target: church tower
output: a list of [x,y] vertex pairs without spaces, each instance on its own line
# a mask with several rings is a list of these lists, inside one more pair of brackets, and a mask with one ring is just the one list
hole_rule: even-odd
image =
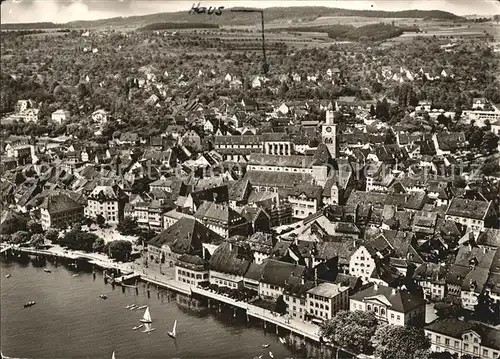
[[326,111],[326,117],[325,122],[322,126],[322,141],[327,147],[329,151],[332,158],[336,158],[336,125],[334,122],[334,111],[331,102]]

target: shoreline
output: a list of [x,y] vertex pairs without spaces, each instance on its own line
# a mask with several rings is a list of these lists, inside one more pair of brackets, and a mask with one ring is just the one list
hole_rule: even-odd
[[[68,250],[58,251],[47,249],[43,250],[30,247],[20,247],[8,246],[11,251],[33,255],[50,256],[78,261],[83,260],[90,264],[97,266],[105,271],[109,269],[118,270],[122,273],[120,276],[133,276],[149,285],[152,284],[172,291],[180,294],[189,295],[195,294],[201,296],[209,301],[213,301],[227,305],[233,308],[234,311],[241,310],[245,311],[247,318],[252,317],[257,319],[263,321],[265,329],[269,323],[276,327],[276,333],[280,327],[295,334],[311,340],[317,344],[322,344],[319,333],[319,326],[314,324],[293,319],[288,319],[266,309],[251,304],[246,302],[241,302],[204,289],[179,282],[173,279],[163,280],[154,279],[138,271],[133,270],[127,263],[117,263],[110,260],[98,259],[103,255],[92,253],[86,253]],[[357,355],[344,349],[339,348],[343,352],[347,353],[354,357]],[[5,252],[6,245],[2,243],[2,253]],[[323,344],[335,348],[337,348],[329,343],[323,342]],[[121,285],[119,281],[116,285]]]

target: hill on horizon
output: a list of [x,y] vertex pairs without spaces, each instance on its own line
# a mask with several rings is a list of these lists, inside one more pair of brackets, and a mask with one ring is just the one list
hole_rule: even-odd
[[[238,9],[238,7],[224,9],[221,16],[202,14],[193,15],[188,13],[189,9],[181,12],[151,14],[147,15],[124,17],[119,17],[88,21],[74,21],[62,24],[48,23],[40,23],[18,24],[13,23],[1,24],[1,30],[34,29],[71,28],[87,28],[120,27],[124,26],[133,27],[143,27],[151,24],[168,22],[177,23],[201,23],[234,26],[239,25],[254,25],[260,16],[255,13],[238,13],[230,11],[230,9]],[[264,9],[266,23],[290,20],[304,20],[311,21],[320,17],[336,16],[345,17],[401,18],[420,19],[459,20],[463,18],[452,13],[438,10],[415,10],[395,11],[355,10],[324,7],[306,6],[302,7],[273,7]]]

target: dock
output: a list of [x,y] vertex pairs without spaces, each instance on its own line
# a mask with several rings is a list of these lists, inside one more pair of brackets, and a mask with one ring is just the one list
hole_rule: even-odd
[[[277,333],[279,327],[319,343],[320,341],[320,329],[318,325],[293,318],[285,317],[269,310],[259,307],[247,302],[237,301],[233,299],[196,286],[192,286],[186,283],[179,282],[173,279],[169,279],[157,280],[146,276],[138,272],[132,271],[126,265],[104,261],[92,254],[82,254],[69,251],[41,250],[32,248],[20,247],[13,247],[12,250],[34,255],[43,255],[61,257],[77,260],[86,260],[90,263],[105,269],[119,269],[125,274],[114,278],[114,283],[121,284],[127,280],[136,279],[156,285],[159,288],[165,288],[169,290],[189,296],[195,294],[208,299],[231,306],[234,310],[236,315],[237,310],[244,311],[248,319],[252,317],[262,321],[265,329],[269,323],[274,325]],[[5,251],[7,247],[3,246],[1,250]]]
[[115,278],[114,279],[114,283],[117,284],[121,284],[129,280],[134,279],[140,279],[140,274],[138,274],[134,272],[131,272]]
[[250,304],[251,303],[237,301],[231,298],[197,287],[191,287],[190,288],[192,292],[210,299],[212,299],[246,311],[247,316],[256,318],[262,320],[265,328],[268,322],[276,326],[276,331],[280,327],[302,336],[310,339],[316,342],[320,342],[320,337],[319,333],[320,329],[317,325],[291,318],[286,318],[266,309]]

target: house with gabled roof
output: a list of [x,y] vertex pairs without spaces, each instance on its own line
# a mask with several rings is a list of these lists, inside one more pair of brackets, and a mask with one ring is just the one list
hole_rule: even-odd
[[491,326],[486,325],[479,322],[469,321],[465,321],[454,318],[439,318],[424,327],[424,331],[431,344],[430,350],[434,352],[447,352],[453,355],[458,355],[464,357],[475,357],[483,359],[492,359],[500,357],[500,330]]
[[198,220],[203,223],[209,228],[220,235],[225,238],[236,235],[246,236],[250,233],[249,222],[239,213],[226,204],[207,201],[200,205],[194,216]]
[[63,193],[59,193],[57,194],[50,194],[44,198],[42,203],[39,207],[40,209],[42,229],[46,230],[50,228],[67,228],[79,221],[83,217],[84,211],[84,206],[77,202],[67,195]]
[[211,256],[209,262],[209,280],[210,284],[237,289],[243,289],[245,285],[244,282],[244,277],[250,267],[252,261],[249,253],[246,253],[243,247],[234,244],[230,242],[222,242],[215,250]]
[[350,311],[368,311],[374,313],[376,317],[380,322],[399,326],[409,326],[407,325],[420,326],[425,324],[425,300],[416,294],[413,294],[405,290],[400,290],[375,284],[349,297],[350,307]]
[[449,204],[446,211],[446,219],[453,220],[469,227],[475,231],[480,231],[485,229],[486,225],[494,221],[495,212],[492,201],[484,201],[472,200],[456,197],[454,197]]
[[275,299],[282,295],[289,281],[293,280],[294,277],[300,279],[306,275],[306,270],[305,266],[280,261],[275,259],[267,259],[264,263],[264,265],[259,283],[259,295],[264,298],[271,298]]
[[157,261],[159,263],[167,263],[174,262],[181,256],[186,254],[203,256],[203,243],[209,243],[218,244],[222,242],[222,237],[207,227],[202,223],[193,218],[188,216],[184,216],[175,223],[153,238],[148,243],[148,253],[149,259]]

